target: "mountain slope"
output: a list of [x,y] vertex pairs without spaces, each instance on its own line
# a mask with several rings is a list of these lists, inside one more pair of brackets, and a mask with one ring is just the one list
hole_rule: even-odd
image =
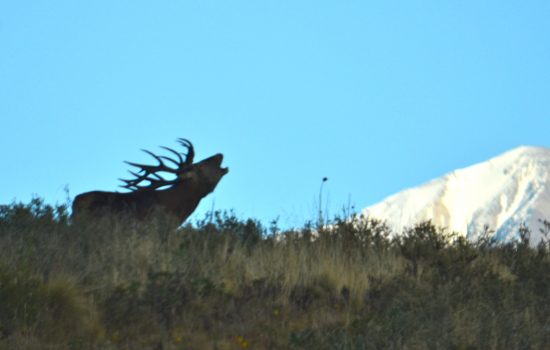
[[536,245],[542,236],[539,230],[542,226],[538,219],[550,219],[550,149],[535,147],[519,147],[501,155],[484,162],[452,172],[418,187],[408,189],[391,196],[377,204],[364,209],[363,214],[385,220],[398,232],[404,227],[408,227],[425,220],[431,220],[435,224],[466,235],[475,240],[487,225],[493,231],[497,241],[507,241],[517,238],[518,228],[524,222],[531,230],[531,242]]

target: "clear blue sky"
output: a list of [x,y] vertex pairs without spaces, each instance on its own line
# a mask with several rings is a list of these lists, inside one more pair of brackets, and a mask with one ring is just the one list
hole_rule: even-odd
[[186,137],[194,142],[198,160],[221,151],[230,170],[215,192],[200,204],[199,217],[211,208],[234,209],[239,216],[268,220],[279,217],[282,225],[298,225],[316,216],[321,178],[328,176],[323,192],[323,203],[333,215],[350,203],[361,209],[407,187],[414,186],[458,168],[482,161],[520,145],[550,146],[550,1],[279,1],[19,1],[0,1],[0,203],[29,200],[34,193],[51,203],[64,202],[66,184],[72,196],[88,190],[115,190],[128,168],[122,160],[146,161],[139,148],[157,150],[158,145],[175,146],[175,138]]

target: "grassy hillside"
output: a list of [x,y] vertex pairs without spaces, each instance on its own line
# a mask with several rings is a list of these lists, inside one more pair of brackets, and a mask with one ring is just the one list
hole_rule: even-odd
[[71,224],[65,206],[51,207],[36,199],[28,204],[0,206],[0,349],[371,349],[543,349],[550,344],[550,247],[546,244],[530,249],[527,230],[522,230],[522,241],[516,244],[496,246],[487,241],[474,244],[426,223],[411,228],[399,239],[390,239],[389,228],[374,220],[349,222],[334,219],[329,230],[306,225],[300,230],[280,232],[275,223],[266,228],[253,220],[242,220],[229,213],[216,213],[201,222],[171,232],[162,217],[140,226],[112,218]]

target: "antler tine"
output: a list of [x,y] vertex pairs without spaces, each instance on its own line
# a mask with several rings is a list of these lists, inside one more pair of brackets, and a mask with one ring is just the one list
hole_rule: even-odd
[[[120,186],[131,190],[150,189],[154,189],[172,184],[175,181],[168,181],[158,174],[155,173],[142,175],[136,174],[135,172],[129,171],[132,175],[136,176],[136,179],[126,180],[128,179],[119,179],[126,184]],[[148,181],[150,185],[142,186],[138,185],[143,181]],[[150,176],[156,177],[154,178]]]
[[173,162],[178,165],[180,165],[185,162],[184,161],[180,153],[168,147],[162,146],[159,147],[162,148],[174,154],[178,157],[179,163],[172,159],[164,156],[160,157],[169,160]]
[[[132,179],[130,180],[119,178],[119,180],[124,182],[125,183],[124,185],[120,185],[120,187],[132,190],[135,189],[137,183],[138,183],[142,180]],[[135,173],[131,172],[129,172],[133,174]]]
[[152,173],[148,174],[148,173],[141,175],[132,171],[128,171],[130,174],[136,177],[135,179],[126,180],[124,179],[119,179],[129,184],[136,184],[140,182],[145,180],[149,181],[150,180],[149,176],[154,176],[159,180],[164,180],[161,176],[155,173]]
[[158,156],[148,150],[142,149],[142,151],[150,155],[158,161],[160,163],[157,165],[148,165],[137,163],[125,161],[125,163],[135,167],[140,168],[140,171],[144,171],[146,173],[155,173],[159,171],[162,171],[172,173],[176,173],[178,169],[174,169],[170,167],[169,167],[162,161],[161,156]]
[[[136,187],[131,185],[125,184],[127,185],[119,185],[119,187],[131,190],[134,190],[135,188]],[[118,179],[123,181],[125,180],[122,179]]]
[[139,170],[144,172],[149,173],[153,172],[157,167],[157,166],[146,165],[132,162],[124,161],[127,164],[141,169]]
[[137,178],[133,179],[124,179],[120,178],[118,179],[126,183],[127,184],[120,187],[128,188],[133,187],[139,183],[144,180],[147,180],[147,176],[145,175],[140,175],[132,171],[127,171],[131,174]]
[[[157,172],[163,172],[175,174],[179,174],[190,165],[192,164],[194,156],[194,151],[193,146],[190,141],[181,138],[176,141],[189,150],[183,159],[184,154],[178,152],[168,147],[160,146],[163,149],[168,151],[176,156],[178,160],[162,155],[157,155],[150,151],[143,149],[141,150],[154,158],[159,163],[156,165],[149,165],[125,161],[126,164],[138,168],[140,171],[129,171],[135,178],[130,180],[120,179],[124,184],[120,186],[133,191],[148,190],[153,190],[165,186],[177,183],[178,179],[170,180],[166,180]],[[176,168],[165,165],[164,161],[169,161],[178,167]],[[147,181],[148,185],[139,185]]]
[[175,160],[166,156],[161,156],[159,157],[165,160],[169,161],[173,163],[177,166],[179,167],[182,164],[180,163],[179,163]]
[[174,169],[167,166],[165,164],[162,160],[162,157],[156,155],[150,151],[143,149],[141,150],[155,158],[159,163],[159,165],[155,167],[155,171],[164,171],[174,173],[178,170],[176,169]]
[[192,144],[189,140],[183,138],[179,138],[177,141],[183,146],[187,148],[188,150],[186,158],[186,162],[187,164],[191,164],[193,163],[193,159],[195,154],[193,145]]

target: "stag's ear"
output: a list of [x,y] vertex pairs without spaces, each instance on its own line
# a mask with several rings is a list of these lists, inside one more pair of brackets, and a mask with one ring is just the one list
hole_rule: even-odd
[[179,177],[182,180],[192,180],[197,178],[197,175],[195,171],[187,171],[180,174]]

